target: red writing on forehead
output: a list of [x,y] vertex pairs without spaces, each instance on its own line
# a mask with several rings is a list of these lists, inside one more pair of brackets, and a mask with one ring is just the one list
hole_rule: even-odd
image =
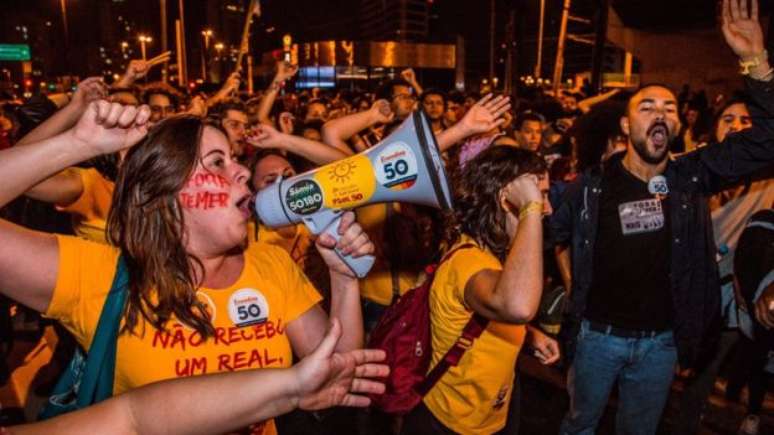
[[192,208],[204,210],[227,207],[229,202],[229,193],[221,192],[215,193],[206,191],[204,192],[189,193],[183,192],[180,193],[180,198],[183,208]]
[[187,187],[199,187],[207,185],[210,186],[224,188],[230,186],[230,182],[225,178],[219,175],[211,173],[195,173],[187,183]]

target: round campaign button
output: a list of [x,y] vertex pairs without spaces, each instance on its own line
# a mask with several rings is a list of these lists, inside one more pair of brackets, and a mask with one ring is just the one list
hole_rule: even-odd
[[660,175],[656,175],[649,180],[648,185],[648,189],[650,194],[657,195],[667,195],[669,192],[669,190],[665,176]]
[[268,319],[269,313],[269,307],[265,298],[257,289],[245,288],[235,292],[230,296],[228,304],[228,310],[230,318],[237,327],[244,327],[264,322]]

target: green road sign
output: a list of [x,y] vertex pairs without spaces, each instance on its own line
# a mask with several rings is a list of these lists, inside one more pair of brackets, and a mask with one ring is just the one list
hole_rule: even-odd
[[0,61],[29,61],[31,57],[29,45],[25,44],[0,44]]

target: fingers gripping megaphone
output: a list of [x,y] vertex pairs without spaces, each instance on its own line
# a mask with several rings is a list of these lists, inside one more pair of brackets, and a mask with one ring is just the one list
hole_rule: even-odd
[[[260,191],[255,198],[255,210],[260,221],[271,229],[302,222],[315,234],[327,233],[338,241],[340,236],[337,231],[342,213],[346,210],[369,204],[388,202],[404,202],[446,209],[451,208],[452,200],[442,160],[429,123],[422,111],[415,111],[391,134],[378,144],[362,153],[287,179],[282,179]],[[374,262],[374,257],[369,255],[356,258],[336,252],[360,279],[367,275]]]

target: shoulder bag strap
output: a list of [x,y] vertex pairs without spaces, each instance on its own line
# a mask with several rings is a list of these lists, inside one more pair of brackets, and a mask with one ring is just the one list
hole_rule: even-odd
[[79,407],[86,406],[106,399],[112,396],[115,369],[116,347],[119,329],[128,292],[128,281],[129,275],[122,254],[118,260],[116,270],[111,288],[106,298],[92,342],[88,352],[85,371],[82,379],[77,402]]

